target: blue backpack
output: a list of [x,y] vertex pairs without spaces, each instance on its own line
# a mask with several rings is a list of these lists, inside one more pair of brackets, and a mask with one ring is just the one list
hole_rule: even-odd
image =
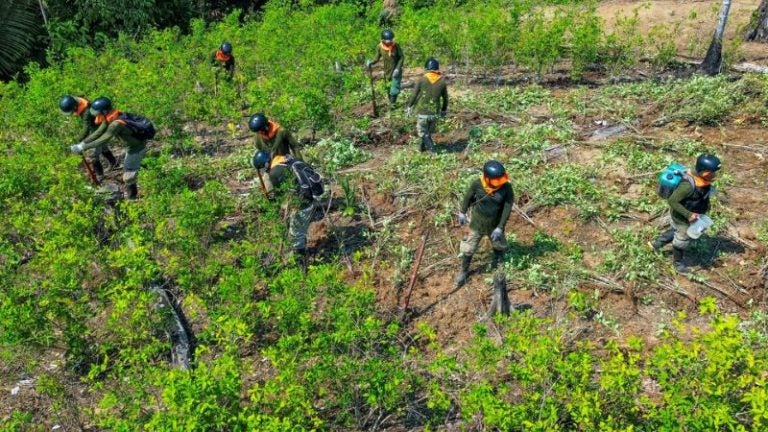
[[144,141],[154,138],[156,131],[151,121],[142,115],[127,113],[122,113],[117,117],[121,120],[131,129],[134,138]]
[[693,186],[694,185],[694,181],[688,173],[688,169],[685,167],[675,162],[672,162],[663,170],[659,176],[659,180],[657,192],[659,196],[665,199],[669,198],[679,185],[684,178]]

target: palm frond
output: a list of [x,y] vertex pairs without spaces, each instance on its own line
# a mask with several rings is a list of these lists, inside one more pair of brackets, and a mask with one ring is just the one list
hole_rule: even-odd
[[9,75],[20,68],[25,60],[31,48],[40,25],[35,2],[31,0],[2,0],[0,4],[0,73]]

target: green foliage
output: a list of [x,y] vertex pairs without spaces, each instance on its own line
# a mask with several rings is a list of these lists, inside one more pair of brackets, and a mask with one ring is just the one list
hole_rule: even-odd
[[581,216],[585,218],[589,218],[598,212],[601,198],[606,194],[594,183],[595,173],[575,164],[566,164],[562,165],[546,167],[539,175],[520,180],[521,188],[526,191],[538,202],[544,205],[554,205],[573,204],[578,208]]
[[[34,371],[45,358],[30,352],[65,352],[65,377],[80,384],[98,404],[87,408],[93,427],[114,430],[368,430],[403,427],[445,429],[447,419],[465,428],[511,430],[702,430],[763,428],[765,424],[766,318],[757,312],[743,325],[708,301],[701,304],[710,322],[703,330],[677,322],[656,347],[644,347],[632,337],[596,346],[580,341],[571,324],[590,325],[569,314],[558,322],[518,313],[477,329],[474,340],[445,354],[435,332],[419,321],[405,328],[381,311],[371,271],[392,270],[394,283],[402,282],[414,258],[414,247],[401,241],[402,232],[415,228],[378,215],[374,248],[355,251],[355,257],[373,256],[377,267],[347,271],[318,254],[305,275],[287,255],[286,226],[279,203],[267,200],[248,184],[256,178],[246,163],[251,150],[236,132],[244,114],[263,110],[290,128],[334,133],[359,103],[366,80],[358,67],[379,38],[365,11],[350,2],[317,6],[272,1],[258,18],[233,13],[214,25],[192,20],[189,35],[175,29],[149,32],[140,42],[127,37],[104,43],[103,50],[69,47],[63,61],[49,68],[28,67],[29,83],[0,83],[0,205],[4,218],[0,235],[0,354],[15,371]],[[549,147],[571,145],[578,137],[571,112],[622,119],[636,118],[640,102],[660,102],[664,112],[697,122],[723,121],[742,101],[763,114],[766,80],[754,77],[740,84],[697,78],[694,82],[648,83],[609,87],[587,100],[584,90],[572,98],[570,107],[553,101],[555,93],[539,86],[513,87],[458,98],[460,108],[495,120],[473,129],[471,143],[501,149],[500,154],[482,150],[465,157],[452,153],[418,154],[409,149],[396,151],[367,178],[398,207],[424,213],[447,238],[461,190],[478,177],[480,162],[496,156],[511,168],[516,193],[546,206],[569,206],[586,219],[627,209],[603,169],[618,157],[631,175],[657,169],[667,154],[643,152],[640,143],[620,141],[606,146],[606,158],[587,166],[549,159]],[[525,2],[438,2],[431,8],[406,3],[398,35],[410,59],[436,54],[459,66],[499,70],[510,62],[542,72],[564,60],[572,60],[574,78],[602,59],[606,43],[592,3],[552,0],[552,10]],[[111,95],[121,109],[147,115],[161,129],[140,172],[141,200],[110,206],[86,182],[76,157],[66,153],[79,119],[52,116],[59,94]],[[600,321],[598,295],[584,294],[583,247],[548,230],[536,230],[526,242],[512,240],[504,269],[518,286],[563,295],[576,314]],[[651,282],[661,277],[666,262],[643,246],[651,231],[615,230],[601,268],[629,281]],[[171,342],[152,287],[164,282],[186,313],[197,345],[193,371],[169,368]],[[332,179],[343,168],[369,160],[370,154],[343,137],[333,137],[305,150],[308,158]],[[234,83],[216,82],[207,58],[223,38],[233,42],[239,63]],[[70,399],[67,382],[53,373],[42,376],[35,391],[48,398],[56,413]],[[29,430],[40,418],[16,409],[2,419],[2,430]],[[355,177],[337,178],[350,218],[358,211]],[[661,148],[690,156],[703,148],[698,141],[676,139],[660,142]],[[694,104],[727,91],[735,95],[704,112]],[[618,64],[636,48],[613,39]],[[395,112],[389,120],[395,129],[404,128],[407,120]],[[513,129],[502,125],[509,114],[522,119]],[[576,222],[565,216],[560,229],[575,230]],[[553,112],[550,121],[538,121],[542,108]],[[451,133],[462,124],[458,120],[441,126]],[[370,119],[354,117],[356,124],[369,126]],[[140,17],[142,4],[128,18]]]
[[581,14],[573,18],[573,22],[571,30],[571,49],[572,63],[571,76],[574,78],[580,78],[588,67],[599,60],[600,44],[603,34],[602,21],[598,15],[594,11],[595,5],[590,3],[587,9],[577,9],[573,12]]
[[515,53],[518,62],[534,70],[539,78],[547,69],[551,69],[563,56],[563,43],[566,31],[572,23],[569,16],[558,10],[550,18],[542,9],[533,9],[523,23]]
[[17,432],[35,430],[34,427],[33,416],[30,412],[19,411],[14,409],[8,418],[0,419],[0,426],[2,426],[4,430],[11,432]]
[[24,58],[35,41],[35,37],[38,32],[36,9],[35,3],[30,0],[6,0],[0,6],[0,75],[10,75],[18,69],[20,60]]
[[710,77],[697,76],[689,80],[678,82],[663,100],[668,109],[669,117],[695,123],[709,125],[718,124],[727,116],[745,99],[745,95],[738,84],[728,83],[724,76]]
[[370,152],[362,150],[355,146],[352,140],[344,137],[334,136],[334,137],[323,139],[311,148],[306,151],[308,160],[314,166],[316,166],[328,175],[332,175],[340,169],[359,164],[368,160],[371,156]]
[[639,8],[635,8],[631,16],[617,15],[615,18],[615,24],[612,32],[605,35],[601,52],[602,61],[610,74],[615,75],[620,73],[625,70],[630,68],[637,63],[645,48],[643,35],[640,33],[639,20]]
[[613,250],[604,253],[605,259],[603,266],[607,271],[618,274],[618,278],[634,281],[640,279],[654,281],[658,279],[664,266],[662,258],[653,251],[646,243],[648,238],[652,236],[655,231],[651,228],[646,228],[638,231],[636,227],[622,230],[616,230],[611,233],[617,247]]

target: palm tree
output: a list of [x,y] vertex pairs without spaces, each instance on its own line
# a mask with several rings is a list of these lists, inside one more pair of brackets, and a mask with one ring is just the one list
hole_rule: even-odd
[[36,6],[32,0],[2,0],[0,4],[0,75],[9,76],[23,66],[22,62],[26,59],[40,27]]

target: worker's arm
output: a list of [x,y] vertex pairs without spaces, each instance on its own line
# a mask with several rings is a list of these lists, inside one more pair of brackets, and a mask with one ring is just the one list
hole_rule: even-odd
[[[105,121],[104,120],[94,132],[83,139],[82,138],[82,142],[87,144],[97,139],[107,131],[109,124]],[[90,148],[92,147],[87,147]]]
[[[117,131],[120,126],[123,126],[119,122],[115,121],[105,127],[107,131],[102,134],[95,140],[90,142],[85,142],[85,145],[83,146],[83,150],[87,150],[98,146],[102,144],[107,142],[117,135]],[[100,127],[107,125],[105,121]]]

